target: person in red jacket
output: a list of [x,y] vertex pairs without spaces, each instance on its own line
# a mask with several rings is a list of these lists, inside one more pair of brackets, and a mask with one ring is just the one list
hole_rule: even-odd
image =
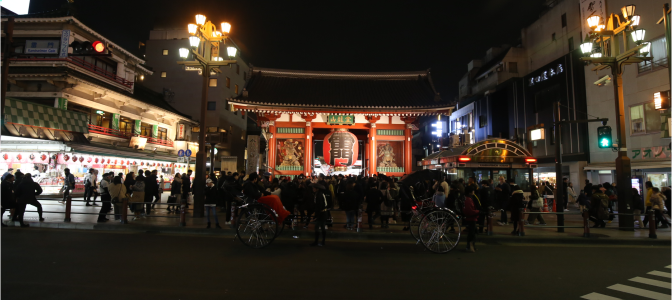
[[474,193],[475,188],[469,185],[465,190],[465,202],[463,212],[465,218],[464,221],[467,227],[468,233],[466,250],[473,253],[476,252],[474,243],[476,230],[476,223],[478,219],[480,212],[478,208],[482,207],[481,206],[480,201]]

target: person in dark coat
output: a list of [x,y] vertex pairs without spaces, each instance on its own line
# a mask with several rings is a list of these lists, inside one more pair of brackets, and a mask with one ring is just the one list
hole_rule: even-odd
[[[325,189],[323,185],[316,183],[309,185],[312,189],[314,196],[313,200],[315,209],[315,218],[316,222],[315,227],[315,241],[310,246],[324,246],[326,237],[326,220],[327,214],[326,214],[328,205],[327,200],[325,194]],[[320,230],[322,234],[322,242],[318,243]]]
[[584,189],[583,189],[586,194],[586,195],[589,200],[592,196],[592,192],[593,190],[592,186],[593,186],[587,178],[585,181],[586,185],[585,185]]
[[405,225],[402,230],[406,231],[410,230],[410,221],[412,217],[412,207],[416,204],[412,186],[408,186],[407,184],[402,184],[400,187],[400,212],[402,221]]
[[607,224],[603,221],[608,218],[609,212],[608,210],[609,200],[608,196],[605,195],[601,189],[602,187],[598,185],[593,186],[593,191],[592,196],[590,200],[591,206],[589,211],[590,213],[590,220],[596,223],[592,228],[597,228],[599,227],[604,228]]
[[369,229],[373,229],[373,223],[376,218],[380,217],[381,207],[380,209],[381,202],[382,204],[383,195],[377,186],[375,180],[371,179],[369,182],[369,188],[365,195],[364,200],[367,204],[366,213],[367,211]]
[[672,190],[669,186],[667,187],[663,187],[662,190],[663,195],[667,198],[664,200],[667,211],[668,216],[670,216],[671,210],[671,201],[672,199],[670,199],[672,196]]
[[243,192],[248,199],[253,200],[257,200],[265,195],[271,194],[263,190],[262,190],[258,183],[259,178],[257,173],[253,171],[248,177],[248,179],[243,186]]
[[206,186],[204,190],[205,200],[204,198],[205,213],[207,217],[207,228],[211,228],[210,211],[212,211],[212,214],[215,220],[215,224],[216,228],[221,229],[216,212],[216,208],[218,201],[219,197],[216,186],[215,187],[214,181],[209,177],[206,181]]
[[13,183],[15,179],[14,175],[8,174],[3,177],[1,185],[1,192],[0,196],[1,200],[2,212],[0,215],[0,223],[3,227],[7,227],[7,225],[1,222],[2,217],[6,209],[12,211],[17,207],[16,199],[14,194]]
[[146,215],[150,215],[152,208],[152,202],[154,198],[154,195],[158,193],[158,184],[155,176],[153,176],[151,171],[147,170],[146,169],[145,173],[145,194],[144,199],[145,205]]
[[155,207],[156,202],[157,203],[161,203],[161,193],[158,191],[163,188],[159,183],[158,172],[156,169],[151,172],[151,176],[153,180],[154,184],[153,194],[152,196],[154,200],[149,202],[152,202],[151,207],[152,211]]
[[189,195],[191,191],[191,180],[192,170],[188,170],[186,174],[183,174],[182,180],[183,188],[182,190],[183,194],[182,199],[186,200],[186,208],[188,208],[189,204]]
[[492,195],[492,191],[490,188],[490,184],[488,180],[481,180],[481,187],[477,192],[477,196],[480,201],[480,207],[475,208],[480,211],[480,213],[477,221],[478,227],[478,232],[483,234],[483,228],[485,224],[485,220],[489,211],[489,208],[492,206],[491,201]]
[[476,231],[476,222],[480,214],[478,207],[484,206],[479,201],[478,197],[474,193],[474,187],[473,185],[466,188],[465,206],[463,210],[464,222],[467,227],[468,234],[466,250],[470,252],[475,252],[475,244],[474,246]]
[[507,215],[506,211],[511,193],[510,185],[505,182],[504,177],[499,176],[499,183],[495,189],[495,194],[497,207],[501,212],[501,217],[498,223],[500,225],[508,225],[507,219]]
[[361,203],[361,197],[359,193],[355,190],[355,184],[354,180],[347,182],[346,184],[344,194],[340,194],[339,199],[340,209],[344,210],[346,214],[346,223],[345,228],[351,229],[355,227],[357,212]]
[[308,178],[303,182],[302,197],[302,202],[300,210],[300,214],[303,218],[305,211],[305,216],[306,216],[304,228],[308,227],[311,217],[315,211],[314,193],[311,187],[310,188],[311,182]]
[[510,234],[518,235],[519,233],[518,228],[518,224],[521,218],[521,210],[524,206],[524,195],[523,191],[519,186],[512,182],[511,181],[511,186],[513,190],[512,195],[510,198],[507,209],[511,212],[511,221],[513,224],[513,230]]
[[18,185],[16,189],[15,195],[17,199],[17,207],[15,210],[14,216],[11,218],[14,220],[18,220],[21,227],[29,227],[29,225],[23,223],[23,219],[25,211],[26,205],[30,204],[34,206],[38,209],[39,220],[44,222],[44,218],[42,216],[42,208],[41,204],[37,201],[36,196],[42,194],[42,189],[38,183],[34,182],[31,176],[24,176],[22,180]]
[[124,184],[126,188],[130,195],[131,191],[131,187],[134,183],[135,185],[135,176],[134,172],[129,172],[131,173],[128,173],[124,181]]

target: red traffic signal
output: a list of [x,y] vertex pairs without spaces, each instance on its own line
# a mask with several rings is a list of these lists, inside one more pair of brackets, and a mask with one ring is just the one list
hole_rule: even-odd
[[95,41],[92,43],[87,41],[81,42],[76,41],[72,43],[71,42],[70,47],[72,47],[72,52],[68,55],[75,56],[110,56],[111,54],[107,47],[105,43],[100,41]]
[[96,41],[92,43],[93,50],[98,53],[102,53],[104,52],[106,48],[104,44],[103,43],[99,41]]

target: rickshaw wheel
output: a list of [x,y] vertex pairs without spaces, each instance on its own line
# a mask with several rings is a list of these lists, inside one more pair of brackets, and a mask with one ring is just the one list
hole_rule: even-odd
[[242,243],[253,248],[262,248],[270,244],[278,234],[278,222],[273,212],[265,206],[259,205],[250,205],[240,213],[238,217],[236,230],[237,236]]
[[459,243],[461,232],[461,228],[457,219],[452,213],[442,210],[435,210],[425,215],[425,216],[420,223],[418,230],[421,241],[427,249],[435,253],[447,253],[456,247]]

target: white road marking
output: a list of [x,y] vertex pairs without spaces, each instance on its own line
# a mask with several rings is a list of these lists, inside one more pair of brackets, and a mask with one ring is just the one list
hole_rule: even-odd
[[669,278],[672,278],[672,274],[670,273],[658,271],[652,271],[646,274],[653,275]]
[[651,285],[658,287],[670,289],[672,289],[672,283],[668,282],[661,281],[640,277],[635,277],[628,280],[635,282]]
[[617,298],[601,294],[597,293],[593,293],[582,296],[581,298],[589,300],[622,300],[621,298]]
[[671,295],[651,291],[643,289],[628,286],[619,284],[618,284],[608,287],[610,289],[639,296],[657,300],[669,300]]

